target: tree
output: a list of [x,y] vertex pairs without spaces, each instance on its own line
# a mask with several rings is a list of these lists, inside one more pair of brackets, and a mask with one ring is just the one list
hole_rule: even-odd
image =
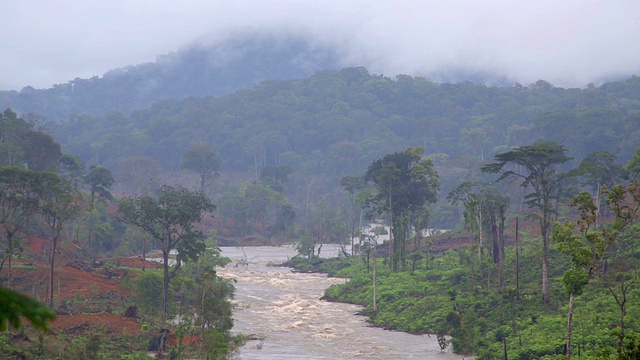
[[36,171],[55,171],[57,167],[58,162],[62,155],[61,150],[61,146],[54,140],[52,136],[43,132],[39,131],[30,130],[26,139],[28,147],[28,151],[27,164],[29,169]]
[[476,238],[478,245],[478,252],[481,260],[483,240],[483,213],[482,202],[479,195],[479,189],[483,186],[487,186],[482,183],[466,181],[459,185],[447,195],[447,199],[454,205],[462,204],[464,208],[462,218],[467,229],[467,230],[472,232],[471,245],[473,246],[473,239]]
[[366,188],[366,183],[362,177],[347,176],[340,179],[340,184],[348,194],[349,199],[351,204],[350,219],[351,231],[350,230],[351,246],[351,255],[355,254],[354,253],[354,239],[356,235],[355,229],[358,212],[360,209],[360,214],[362,214],[362,211],[356,199],[356,194]]
[[491,240],[493,262],[498,265],[498,276],[500,289],[504,288],[504,225],[507,209],[511,200],[506,196],[502,195],[497,188],[478,182],[464,182],[448,194],[447,198],[455,205],[460,203],[464,206],[463,219],[467,227],[478,240],[478,254],[482,262],[482,248],[485,231]]
[[295,235],[295,230],[294,225],[296,216],[296,212],[294,207],[291,203],[287,203],[279,206],[278,208],[275,221],[269,228],[270,235],[280,235],[284,237],[290,237]]
[[86,170],[86,166],[84,162],[79,158],[71,154],[64,153],[61,157],[58,162],[57,171],[59,175],[71,181],[74,187],[79,187],[79,182],[82,180]]
[[626,171],[631,175],[632,179],[632,180],[637,181],[638,177],[640,177],[640,144],[636,149],[631,160],[629,160],[626,166]]
[[420,210],[425,205],[436,201],[440,183],[438,175],[433,168],[433,161],[421,158],[425,148],[420,147],[414,148],[409,147],[406,151],[386,155],[384,158],[375,160],[370,164],[364,177],[365,182],[371,182],[375,185],[376,193],[371,200],[373,214],[380,215],[384,213],[388,215],[391,225],[389,248],[390,266],[393,270],[399,270],[399,264],[405,265],[405,248],[408,229],[407,219],[412,211]]
[[52,248],[50,258],[49,306],[50,308],[54,308],[54,280],[55,258],[58,244],[62,230],[68,221],[77,217],[81,209],[80,196],[77,190],[70,181],[59,177],[53,173],[45,174],[46,178],[43,182],[42,206],[41,209],[45,222],[51,231]]
[[111,201],[113,197],[110,191],[114,183],[114,179],[110,170],[100,165],[90,167],[88,173],[83,178],[83,183],[89,187],[90,195],[90,204],[93,206],[96,197]]
[[30,218],[36,214],[39,210],[39,197],[42,193],[40,177],[40,173],[15,167],[2,167],[0,170],[0,225],[4,233],[7,245],[0,269],[4,266],[4,262],[8,259],[8,266],[9,278],[8,282],[9,288],[13,288],[13,267],[12,265],[13,257],[16,247],[16,235],[20,231]]
[[343,246],[348,234],[348,226],[345,219],[341,216],[325,202],[322,201],[311,209],[310,219],[305,225],[308,232],[313,239],[315,243],[337,243]]
[[288,177],[292,171],[288,166],[284,165],[285,166],[275,166],[277,167],[268,166],[262,169],[259,180],[262,183],[270,187],[274,190],[283,194],[284,190],[284,186],[288,181]]
[[[638,218],[640,207],[640,188],[638,183],[632,183],[628,189],[621,185],[616,185],[609,191],[605,190],[607,194],[606,202],[615,215],[614,221],[601,229],[595,227],[599,211],[595,204],[591,195],[587,192],[582,192],[571,201],[570,205],[577,208],[580,212],[580,217],[575,223],[567,221],[563,224],[559,224],[554,230],[553,239],[558,245],[558,250],[562,253],[568,255],[571,260],[572,267],[565,272],[562,281],[569,296],[566,351],[567,359],[571,357],[572,332],[574,303],[575,297],[582,294],[584,286],[588,284],[597,267],[601,264],[609,246],[615,243],[620,233],[634,220]],[[628,201],[627,195],[633,196],[634,201]],[[578,233],[574,231],[577,225]]]
[[[110,170],[100,165],[95,166],[91,166],[87,174],[83,178],[83,183],[89,187],[90,195],[89,206],[90,204],[89,213],[89,247],[93,248],[93,243],[95,223],[95,216],[94,218],[95,210],[95,199],[98,198],[111,201],[113,197],[110,191],[114,183],[114,179]],[[144,248],[143,250],[143,267],[144,263]]]
[[242,204],[247,207],[245,210],[248,217],[249,225],[254,226],[261,225],[263,235],[266,235],[267,223],[275,221],[277,210],[282,206],[287,204],[286,200],[283,194],[275,190],[271,187],[262,183],[255,183],[245,182],[239,190],[242,197]]
[[[557,200],[557,192],[561,176],[554,167],[571,159],[565,155],[564,147],[554,142],[547,142],[541,141],[532,145],[518,147],[513,150],[495,155],[495,163],[485,165],[480,169],[484,172],[501,174],[497,181],[509,178],[517,178],[521,180],[521,186],[525,188],[532,187],[533,191],[525,196],[526,204],[531,208],[537,209],[539,213],[532,216],[539,222],[543,242],[542,255],[542,303],[549,303],[548,273],[549,265],[548,257],[549,253],[549,233],[552,216],[555,212],[552,201]],[[507,168],[507,165],[516,165],[515,169]]]
[[0,166],[19,166],[24,165],[28,151],[26,140],[30,130],[27,122],[20,118],[10,109],[6,109],[3,113],[0,113]]
[[492,241],[492,254],[493,262],[498,266],[498,282],[500,290],[504,290],[504,272],[505,246],[504,231],[506,214],[510,201],[509,197],[502,195],[499,190],[494,187],[487,187],[481,190],[481,197],[483,204],[483,209],[486,215],[483,216],[487,224],[486,228]]
[[[600,191],[603,185],[610,187],[619,181],[628,178],[626,171],[622,165],[615,163],[616,156],[606,151],[596,151],[588,154],[581,162],[577,169],[571,171],[570,175],[578,176],[582,178],[585,185],[590,186],[594,194],[596,201],[595,207],[602,210],[600,205],[601,195]],[[596,229],[598,226],[598,217],[596,217]]]
[[214,180],[219,174],[221,162],[213,150],[207,143],[197,142],[192,145],[183,155],[181,165],[182,169],[186,169],[194,171],[200,176],[199,185],[199,190],[201,193],[205,193],[206,188],[212,184]]
[[[119,217],[122,221],[139,227],[148,233],[157,243],[161,248],[163,260],[163,278],[162,317],[166,320],[170,279],[176,274],[182,263],[191,260],[197,261],[198,257],[205,249],[204,241],[206,237],[201,231],[196,229],[194,225],[202,220],[202,212],[211,212],[215,210],[215,205],[201,192],[191,192],[184,188],[163,185],[156,192],[154,197],[147,195],[135,199],[127,198],[121,200],[118,207]],[[176,260],[173,270],[169,272],[170,267],[169,256],[172,250],[177,250]]]

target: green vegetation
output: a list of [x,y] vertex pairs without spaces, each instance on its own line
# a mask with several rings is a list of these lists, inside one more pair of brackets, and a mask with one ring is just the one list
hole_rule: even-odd
[[[512,152],[496,155],[498,163],[485,166],[482,170],[502,173],[501,179],[511,176],[523,178],[522,185],[534,188],[524,198],[530,201],[528,232],[517,233],[518,214],[507,215],[509,200],[495,188],[479,182],[464,182],[448,195],[451,201],[464,207],[463,224],[473,232],[470,246],[433,255],[428,244],[415,243],[411,268],[393,268],[393,252],[387,253],[381,262],[370,264],[370,249],[361,243],[361,251],[353,256],[326,260],[301,252],[301,256],[292,259],[286,264],[302,271],[318,271],[350,279],[347,283],[335,285],[326,290],[324,299],[363,305],[363,312],[375,326],[419,334],[426,333],[435,334],[443,350],[450,345],[455,353],[475,355],[479,359],[548,359],[577,357],[588,359],[633,359],[639,355],[640,308],[637,266],[640,224],[633,224],[640,216],[640,182],[598,188],[595,197],[587,191],[580,192],[569,201],[559,201],[557,187],[575,183],[573,176],[584,176],[584,171],[573,171],[560,175],[552,168],[556,163],[566,161],[558,144],[538,143],[531,147],[520,147]],[[539,276],[546,271],[548,278],[548,295],[540,299]],[[535,262],[546,257],[547,265],[539,272]],[[504,171],[507,162],[517,159],[519,166]],[[548,232],[548,246],[538,246],[544,232]],[[387,245],[375,246],[375,234],[371,245],[382,255]],[[374,194],[386,194],[383,189],[373,189]],[[621,170],[621,166],[607,164],[608,168]],[[529,169],[529,173],[516,173],[522,168]],[[584,185],[592,189],[592,184],[586,181]],[[487,249],[492,256],[482,256]],[[551,224],[551,219],[564,221]],[[483,243],[484,236],[492,240]]]
[[[121,199],[118,208],[118,213],[122,221],[136,226],[148,233],[161,249],[162,253],[163,274],[162,289],[162,317],[166,320],[168,315],[167,311],[170,281],[176,274],[182,264],[190,260],[197,261],[200,255],[206,248],[204,241],[207,237],[201,231],[196,229],[194,225],[201,221],[203,212],[212,212],[215,208],[210,199],[202,193],[193,193],[184,188],[164,185],[159,188],[154,197],[148,195],[134,199],[130,198]],[[172,251],[177,251],[175,264],[171,265],[169,256]]]
[[[345,219],[349,219],[350,202],[346,193],[335,190],[342,178],[365,173],[369,164],[389,154],[405,151],[409,147],[424,147],[423,157],[431,160],[439,175],[442,195],[456,188],[460,176],[470,181],[493,182],[487,174],[479,174],[479,168],[495,155],[522,146],[529,146],[538,139],[560,144],[572,160],[557,165],[557,172],[567,171],[592,152],[607,151],[623,163],[631,159],[638,144],[640,81],[638,77],[582,89],[558,88],[542,81],[528,86],[492,87],[472,83],[442,84],[407,75],[391,78],[358,67],[317,73],[305,79],[286,81],[266,81],[255,87],[222,97],[159,101],[149,108],[132,112],[105,112],[95,116],[79,115],[49,126],[66,151],[77,154],[88,164],[100,164],[114,170],[115,192],[139,195],[158,187],[169,176],[192,190],[200,189],[201,175],[184,168],[184,156],[195,146],[208,146],[220,161],[219,178],[206,191],[216,200],[220,214],[232,220],[218,234],[225,237],[256,235],[270,238],[283,236],[269,231],[268,225],[277,223],[285,202],[270,196],[266,208],[252,199],[245,182],[266,184],[259,176],[266,169],[286,166],[290,171],[283,189],[286,201],[295,211],[295,225],[307,224],[315,207],[322,203]],[[430,214],[429,226],[439,228],[455,228],[460,213],[440,195]],[[521,201],[522,192],[512,191],[504,181],[499,187],[515,204]]]
[[47,322],[55,317],[52,311],[45,306],[34,300],[28,297],[6,288],[0,286],[0,332],[7,330],[9,325],[17,329],[22,329],[22,323],[21,317],[28,319],[34,328],[46,330],[48,326]]
[[[0,338],[0,355],[62,358],[111,358],[120,351],[130,358],[144,358],[148,340],[175,358],[200,356],[223,357],[232,347],[229,299],[234,287],[216,276],[214,267],[223,261],[216,253],[207,256],[205,242],[212,233],[222,243],[278,244],[295,240],[304,259],[291,259],[301,271],[325,271],[352,281],[326,290],[328,299],[364,304],[364,311],[376,325],[412,332],[437,334],[440,345],[484,359],[504,357],[525,359],[572,355],[587,358],[632,358],[638,351],[638,286],[636,265],[640,255],[638,224],[619,225],[619,219],[633,216],[640,162],[640,77],[578,89],[560,89],[542,80],[528,86],[492,87],[471,83],[441,84],[404,74],[392,79],[360,67],[318,72],[307,78],[289,81],[264,81],[256,87],[218,98],[194,98],[187,89],[206,89],[213,80],[201,74],[208,57],[197,49],[184,55],[194,67],[178,81],[159,63],[114,71],[102,79],[76,80],[45,91],[30,89],[4,94],[0,100],[39,114],[18,115],[9,109],[0,114],[0,282],[14,287],[14,270],[28,271],[31,265],[13,263],[22,256],[50,266],[48,279],[39,279],[27,291],[60,313],[76,307],[82,312],[125,313],[124,304],[136,306],[145,342],[124,335],[122,342],[97,325],[72,335],[29,333],[30,341],[18,342],[13,333]],[[162,251],[163,270],[121,268],[108,261],[103,269],[110,277],[120,272],[131,298],[116,305],[104,299],[60,299],[58,261],[62,258],[94,259],[142,254],[143,260],[151,249]],[[323,243],[340,243],[344,258],[330,261],[317,259]],[[438,253],[433,247],[435,240],[423,237],[427,228],[457,228],[440,240]],[[170,329],[179,341],[164,349],[166,320],[177,316],[185,320]],[[388,244],[378,244],[383,227],[363,234],[364,225],[382,223],[390,228]],[[42,237],[36,251],[24,251],[29,239]],[[157,75],[158,88],[150,89],[144,74]],[[244,56],[245,65],[264,60],[262,56]],[[250,83],[265,75],[253,73],[242,78]],[[447,244],[455,236],[465,237],[465,243]],[[217,209],[216,219],[205,213]],[[234,89],[209,93],[219,95]]]
[[[421,262],[415,271],[392,272],[380,261],[377,270],[377,312],[373,311],[372,291],[372,271],[367,273],[365,262],[357,258],[343,259],[331,267],[341,269],[330,274],[350,278],[350,282],[333,286],[326,291],[324,299],[363,305],[363,314],[368,316],[371,323],[384,328],[419,334],[427,333],[452,336],[451,345],[456,353],[475,354],[478,359],[502,359],[503,344],[501,336],[505,338],[509,359],[526,359],[541,358],[546,355],[563,355],[567,330],[566,297],[562,291],[562,269],[566,268],[566,262],[560,261],[551,267],[553,275],[551,281],[552,296],[549,305],[542,305],[537,294],[539,281],[536,274],[526,275],[521,279],[523,287],[520,299],[516,298],[513,281],[513,272],[507,272],[508,291],[499,292],[493,264],[489,261],[472,265],[471,248],[443,253],[429,263]],[[620,334],[619,321],[620,312],[618,306],[602,281],[596,281],[597,285],[587,286],[575,304],[573,353],[587,359],[617,358],[617,345]],[[626,289],[627,313],[621,359],[636,350],[639,308],[631,299],[638,299],[640,290],[635,286]],[[535,268],[541,253],[528,243],[521,264],[524,268]],[[313,259],[314,264],[308,264],[299,259],[293,259],[290,263],[303,270],[319,269],[327,271],[322,260]],[[513,248],[508,247],[506,256],[510,264],[514,258]],[[481,270],[472,272],[474,266]],[[552,256],[560,256],[555,251]]]
[[[0,117],[0,210],[0,272],[0,281],[10,288],[0,287],[0,331],[7,333],[0,336],[0,358],[81,359],[145,359],[147,350],[167,355],[171,358],[225,358],[242,339],[232,335],[231,300],[234,289],[232,282],[219,278],[214,269],[227,263],[213,243],[205,244],[206,236],[198,229],[203,213],[213,211],[216,206],[201,192],[191,192],[180,186],[160,186],[151,195],[120,199],[117,211],[111,190],[114,180],[110,171],[99,165],[87,168],[78,157],[60,152],[60,146],[49,136],[33,129],[31,124],[7,109]],[[163,252],[163,270],[120,267],[116,261],[97,261],[96,255],[117,253],[130,256],[145,248],[144,238],[147,233]],[[64,284],[89,282],[94,281],[88,290],[80,291],[71,301]],[[112,279],[121,278],[122,292],[114,291]],[[129,222],[144,230],[143,234],[127,226]],[[37,332],[48,329],[54,317],[56,322],[50,332]],[[27,258],[29,262],[13,266],[14,258],[22,262]],[[42,278],[42,270],[49,267],[48,277]],[[29,297],[15,291],[13,287],[34,296]],[[58,265],[59,259],[65,260],[65,267]],[[21,271],[21,277],[14,277],[14,271]],[[31,326],[22,327],[25,318]],[[104,279],[92,272],[103,272]],[[115,213],[125,217],[120,222]],[[176,252],[169,261],[172,249]],[[166,319],[178,320],[174,324]]]

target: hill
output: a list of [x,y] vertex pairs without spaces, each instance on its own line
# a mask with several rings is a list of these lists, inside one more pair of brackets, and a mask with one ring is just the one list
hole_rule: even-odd
[[[143,156],[156,162],[165,173],[173,173],[171,181],[183,181],[176,174],[180,169],[182,154],[195,142],[203,142],[211,146],[222,161],[221,178],[216,192],[220,193],[249,180],[256,181],[261,171],[267,167],[286,166],[291,170],[286,188],[287,195],[301,213],[308,213],[307,204],[323,201],[336,205],[344,196],[338,185],[341,177],[362,175],[368,164],[375,159],[411,146],[423,146],[434,161],[443,185],[440,194],[446,194],[459,184],[461,176],[483,179],[478,169],[496,153],[540,140],[555,141],[563,145],[575,160],[566,164],[567,169],[574,167],[590,152],[604,150],[613,154],[623,163],[630,159],[640,140],[640,77],[583,89],[563,89],[541,80],[528,86],[492,87],[470,83],[434,83],[423,78],[401,75],[394,79],[371,73],[365,68],[358,67],[332,71],[323,71],[304,79],[284,81],[265,81],[256,87],[218,98],[210,97],[160,101],[147,109],[126,114],[115,111],[99,117],[79,116],[55,126],[53,133],[66,152],[78,154],[89,164],[102,164],[118,172],[134,157]],[[457,217],[446,209],[439,209],[435,225],[446,228],[456,224]]]
[[254,86],[265,80],[286,80],[306,77],[320,70],[339,68],[338,57],[335,50],[319,44],[312,39],[301,36],[246,32],[234,35],[216,43],[196,43],[169,54],[158,56],[155,62],[134,65],[111,70],[100,77],[96,76],[89,79],[76,78],[48,89],[38,89],[28,86],[19,91],[0,91],[0,109],[11,108],[18,113],[34,113],[54,121],[65,120],[73,114],[101,115],[113,110],[128,113],[136,109],[143,109],[162,99],[182,99],[192,96],[220,96],[232,93],[240,89]]

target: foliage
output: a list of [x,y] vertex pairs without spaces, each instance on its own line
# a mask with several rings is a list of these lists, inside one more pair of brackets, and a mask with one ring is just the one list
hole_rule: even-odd
[[6,331],[9,324],[16,329],[22,328],[22,322],[21,317],[26,318],[34,328],[44,330],[48,329],[48,321],[55,319],[54,313],[44,305],[31,298],[11,290],[4,287],[0,287],[0,331]]
[[[478,359],[496,359],[506,349],[509,358],[527,359],[564,354],[566,330],[566,294],[559,291],[563,282],[562,274],[567,272],[566,284],[581,285],[582,296],[575,298],[574,352],[579,351],[584,358],[616,358],[616,347],[619,332],[611,330],[611,324],[617,322],[618,305],[606,287],[586,283],[588,271],[571,272],[568,259],[554,248],[551,254],[550,269],[553,293],[549,305],[542,305],[537,298],[539,279],[530,271],[521,278],[522,293],[518,299],[513,289],[514,281],[512,271],[506,271],[506,284],[508,291],[498,292],[499,287],[487,288],[494,271],[491,267],[482,266],[473,271],[468,260],[471,249],[463,249],[442,253],[431,262],[420,260],[415,270],[410,272],[392,272],[385,266],[379,264],[377,277],[378,291],[378,312],[373,312],[371,272],[367,271],[366,260],[357,258],[335,259],[292,260],[288,264],[304,270],[319,270],[328,262],[341,269],[333,274],[351,279],[345,283],[332,286],[326,290],[324,299],[364,305],[364,312],[375,326],[414,333],[435,333],[444,341],[444,335],[452,335],[450,344],[457,353],[474,353]],[[623,342],[622,358],[635,347],[631,331],[637,331],[640,324],[631,314],[640,314],[640,307],[636,303],[627,303],[628,321],[624,323],[626,330]],[[524,239],[526,246],[520,256],[521,266],[528,268],[537,262],[542,250],[534,244],[533,239]],[[513,265],[515,248],[506,246],[505,261]],[[640,294],[634,282],[624,295],[630,299]],[[627,194],[624,207],[629,215],[634,212]],[[611,191],[611,199],[621,199],[621,188]],[[590,250],[582,263],[589,262]],[[607,226],[619,226],[614,222],[607,222]],[[449,342],[441,342],[446,347]],[[623,251],[618,256],[625,256]]]
[[422,159],[424,147],[413,148],[409,147],[406,151],[390,154],[371,163],[364,177],[364,181],[374,183],[376,191],[368,201],[372,216],[386,214],[392,226],[389,248],[392,261],[390,265],[395,271],[405,267],[406,246],[408,229],[409,217],[421,212],[426,205],[436,202],[440,183],[438,175],[434,168],[433,162],[429,159]]
[[319,44],[299,35],[282,36],[280,32],[266,32],[262,30],[239,31],[211,45],[196,45],[158,56],[155,62],[149,62],[112,69],[103,74],[89,78],[76,78],[47,89],[35,89],[28,85],[21,91],[0,91],[0,105],[46,115],[49,120],[60,121],[77,114],[99,115],[115,110],[127,113],[148,107],[163,99],[181,99],[194,96],[220,96],[233,93],[266,80],[284,80],[301,78],[309,75],[309,69],[320,70],[337,67],[338,61],[336,51],[326,47],[319,48]]
[[136,303],[138,307],[144,314],[153,315],[159,315],[162,308],[162,289],[163,283],[162,272],[158,270],[146,270],[129,280],[130,286],[136,295]]
[[220,164],[220,160],[216,155],[213,149],[207,144],[200,142],[198,142],[191,145],[191,146],[183,155],[181,166],[184,169],[188,169],[196,172],[199,176],[199,186],[198,191],[204,194],[207,187],[211,185],[214,179],[219,176]]
[[[338,71],[318,72],[307,78],[283,82],[266,81],[255,87],[225,97],[164,100],[145,110],[109,112],[105,109],[92,116],[78,116],[55,125],[55,135],[66,151],[80,155],[87,164],[98,163],[115,170],[116,178],[123,180],[117,187],[124,192],[141,196],[152,177],[155,181],[159,174],[140,174],[138,186],[132,182],[128,160],[140,155],[158,161],[157,168],[171,173],[180,169],[183,155],[195,141],[209,144],[221,160],[221,183],[213,197],[250,179],[258,182],[260,172],[269,167],[287,166],[291,169],[286,193],[299,214],[307,214],[309,206],[325,199],[334,209],[347,203],[347,194],[334,196],[336,184],[343,177],[363,174],[371,162],[386,155],[412,147],[422,146],[438,168],[445,193],[456,187],[462,174],[477,175],[477,165],[494,155],[527,144],[528,139],[548,139],[565,145],[568,156],[580,159],[592,152],[606,150],[622,161],[629,161],[637,145],[639,102],[638,78],[604,84],[599,88],[569,89],[534,84],[530,86],[492,87],[472,83],[442,84],[406,75],[391,78],[370,73],[366,68],[349,68]],[[432,218],[436,227],[454,223],[456,218],[438,210]],[[83,108],[75,113],[88,113]]]
[[[216,209],[214,204],[201,193],[193,193],[181,187],[161,186],[156,193],[157,198],[146,195],[137,199],[125,198],[119,202],[118,213],[122,221],[139,227],[148,233],[155,242],[161,247],[163,259],[163,290],[162,313],[163,317],[167,316],[170,277],[174,275],[183,263],[192,260],[196,261],[198,257],[205,249],[205,235],[194,227],[196,223],[200,222],[203,212],[210,212]],[[176,261],[172,274],[169,273],[169,255],[173,250],[177,250]]]
[[[549,280],[548,276],[549,236],[552,215],[555,213],[554,202],[557,198],[559,184],[562,177],[556,170],[557,166],[571,159],[565,155],[564,147],[554,142],[538,142],[532,145],[518,147],[513,150],[495,155],[495,163],[485,165],[480,169],[484,172],[500,174],[499,181],[509,178],[515,178],[520,180],[520,186],[526,188],[530,187],[534,190],[525,196],[526,203],[531,208],[537,209],[538,213],[534,215],[540,225],[543,249],[542,258],[542,285],[541,290],[543,302],[549,303]],[[520,167],[512,170],[508,165],[514,165]],[[519,168],[527,169],[521,172]]]
[[52,247],[50,257],[49,307],[54,308],[54,276],[55,260],[57,248],[63,229],[67,226],[69,222],[78,216],[81,210],[81,197],[77,189],[72,182],[51,173],[48,179],[44,183],[41,208],[40,210],[51,234]]
[[28,221],[43,209],[43,199],[48,193],[47,184],[55,182],[59,179],[53,172],[38,172],[11,166],[9,167],[0,167],[0,223],[6,243],[3,261],[0,265],[1,270],[4,265],[4,260],[8,259],[9,287],[13,288],[13,280],[12,261],[14,254],[19,247],[18,238],[19,234],[24,228]]
[[95,166],[91,166],[83,178],[83,183],[89,187],[90,195],[90,202],[93,206],[96,197],[102,199],[112,201],[113,197],[110,190],[115,181],[110,170],[100,165]]

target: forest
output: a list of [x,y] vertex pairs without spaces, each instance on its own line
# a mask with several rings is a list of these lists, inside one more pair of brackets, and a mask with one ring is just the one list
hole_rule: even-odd
[[[490,86],[472,83],[438,83],[404,74],[391,78],[358,67],[321,71],[297,80],[269,80],[224,96],[195,97],[188,93],[174,99],[153,99],[150,108],[109,106],[113,98],[94,98],[93,112],[76,109],[65,119],[56,107],[20,105],[21,115],[7,108],[0,118],[0,166],[3,263],[0,272],[3,286],[27,290],[61,317],[70,305],[92,307],[91,299],[56,300],[56,273],[66,271],[71,260],[111,259],[142,254],[142,268],[109,263],[109,273],[122,273],[121,287],[132,303],[106,300],[111,312],[126,313],[141,321],[150,341],[168,317],[185,316],[185,325],[171,330],[179,338],[170,344],[175,356],[225,356],[239,340],[230,333],[232,284],[216,276],[214,267],[226,263],[216,250],[218,245],[279,244],[296,243],[301,256],[294,264],[304,270],[319,269],[352,280],[327,290],[325,299],[362,304],[373,325],[410,332],[436,334],[443,348],[482,359],[512,358],[527,359],[579,356],[586,358],[632,358],[637,355],[637,220],[640,197],[637,178],[640,167],[640,81],[639,77],[582,88],[558,88],[543,80],[528,85]],[[60,334],[20,348],[8,346],[11,334],[4,336],[0,351],[36,356],[83,357],[88,351],[106,358],[129,345],[114,340],[101,342],[92,334],[79,336],[67,354],[51,355],[51,343],[64,341]],[[344,258],[323,263],[315,257],[318,244],[342,243]],[[371,235],[360,231],[366,223],[385,223],[391,238],[384,244],[377,241],[384,228]],[[43,280],[36,286],[25,280],[25,274],[37,267]],[[164,266],[146,266],[145,255],[154,250]],[[35,237],[47,244],[39,254],[29,254]],[[204,307],[215,309],[208,317],[188,317]],[[448,229],[442,236],[422,236],[429,228]],[[144,358],[143,344],[130,350]],[[64,269],[55,260],[58,252],[63,253]],[[34,325],[47,323],[36,316]],[[43,309],[45,320],[53,314]]]
[[[100,164],[112,170],[117,181],[115,189],[121,193],[136,193],[150,179],[186,176],[181,170],[182,155],[197,142],[210,146],[220,160],[220,177],[209,190],[224,216],[234,218],[238,235],[263,218],[273,223],[279,214],[278,209],[290,204],[296,212],[298,222],[309,221],[311,215],[322,211],[311,207],[326,206],[335,212],[346,211],[347,198],[338,183],[345,176],[361,175],[372,160],[411,147],[422,146],[440,174],[442,185],[441,193],[445,195],[457,186],[461,176],[469,180],[490,180],[477,168],[498,152],[542,140],[561,143],[573,159],[562,165],[566,171],[591,152],[608,151],[621,163],[629,161],[640,137],[639,105],[640,79],[633,77],[628,80],[579,89],[557,88],[542,80],[528,86],[492,87],[470,83],[440,84],[404,75],[394,79],[371,74],[364,68],[346,68],[339,71],[326,71],[302,80],[262,82],[259,86],[219,98],[210,97],[160,101],[147,110],[134,111],[129,116],[115,111],[100,117],[78,116],[50,125],[51,133],[68,153],[78,154],[87,164]],[[283,189],[285,200],[273,193],[265,209],[260,204],[238,211],[240,200],[245,204],[255,202],[246,188],[260,186],[261,172],[273,173],[273,167],[288,172]],[[436,228],[454,228],[461,214],[440,195],[429,224]],[[137,169],[138,174],[131,174],[130,168]]]

